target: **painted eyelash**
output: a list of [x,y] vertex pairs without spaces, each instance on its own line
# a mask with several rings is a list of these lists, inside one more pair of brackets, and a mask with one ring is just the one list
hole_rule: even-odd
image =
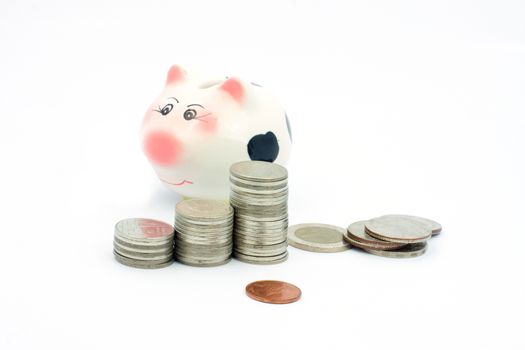
[[209,113],[202,116],[193,118],[196,119],[199,121],[208,123],[208,120],[202,120],[200,119],[208,116],[212,114],[213,113]]

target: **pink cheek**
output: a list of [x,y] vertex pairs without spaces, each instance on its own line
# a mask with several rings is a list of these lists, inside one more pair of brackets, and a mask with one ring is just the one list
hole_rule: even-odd
[[182,143],[175,137],[168,133],[160,131],[154,131],[145,136],[144,149],[147,156],[151,161],[159,165],[167,166],[176,164],[181,158],[183,147]]
[[199,129],[204,132],[209,134],[214,133],[217,129],[217,118],[213,116],[209,116],[202,118],[199,122]]

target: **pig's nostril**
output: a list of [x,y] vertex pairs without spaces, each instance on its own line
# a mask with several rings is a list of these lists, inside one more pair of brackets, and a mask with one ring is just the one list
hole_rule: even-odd
[[182,151],[182,145],[180,141],[169,133],[159,131],[155,131],[145,135],[144,145],[144,149],[147,156],[151,161],[159,165],[175,165],[180,158]]

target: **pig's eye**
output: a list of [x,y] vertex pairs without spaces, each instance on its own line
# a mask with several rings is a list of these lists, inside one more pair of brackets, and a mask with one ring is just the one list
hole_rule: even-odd
[[197,114],[196,110],[192,109],[188,109],[184,112],[183,116],[185,120],[190,120],[194,119],[197,115]]
[[173,108],[173,104],[166,104],[161,110],[159,105],[159,109],[157,111],[163,115],[164,116],[170,113]]

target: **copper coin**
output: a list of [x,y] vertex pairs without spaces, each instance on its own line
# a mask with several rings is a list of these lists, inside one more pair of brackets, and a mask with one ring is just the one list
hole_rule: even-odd
[[301,290],[296,286],[286,282],[271,280],[264,280],[251,283],[246,286],[246,294],[253,299],[261,302],[275,304],[285,304],[294,302],[300,299],[301,295]]

